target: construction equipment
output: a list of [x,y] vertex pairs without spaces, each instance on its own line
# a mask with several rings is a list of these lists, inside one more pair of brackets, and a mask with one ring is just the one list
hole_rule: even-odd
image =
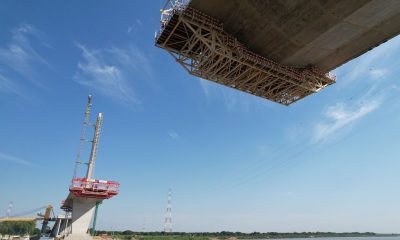
[[[0,223],[3,222],[24,222],[39,221],[43,221],[41,231],[41,235],[47,234],[46,233],[49,221],[55,221],[55,218],[52,205],[47,205],[45,206],[44,206],[27,211],[11,216],[7,216],[2,218],[0,218]],[[45,210],[44,214],[39,213],[38,212],[37,217],[21,217],[27,215],[43,210],[44,208]],[[52,218],[51,214],[53,214]]]
[[289,105],[297,101],[315,93],[336,82],[336,78],[330,71],[368,51],[400,33],[400,1],[386,0],[365,0],[357,1],[335,0],[296,0],[265,1],[253,0],[167,0],[161,11],[160,30],[155,39],[155,45],[165,50],[189,73],[195,76],[266,99],[285,105]]
[[[93,138],[90,142],[92,143],[89,159],[87,163],[86,176],[84,177],[77,177],[77,169],[79,164],[82,164],[81,155],[83,144],[88,141],[85,139],[86,129],[90,125],[90,117],[92,105],[92,97],[93,96],[89,95],[85,113],[80,143],[75,164],[74,174],[70,188],[70,192],[77,197],[82,197],[100,199],[108,199],[118,194],[119,183],[115,181],[108,181],[93,179],[93,175],[94,171],[95,163],[100,136],[103,120],[103,113],[98,113],[97,119],[94,125],[94,134]],[[63,207],[65,207],[63,203]]]
[[178,63],[182,65],[190,74],[205,79],[261,97],[285,105],[289,105],[307,96],[317,92],[329,85],[335,83],[335,77],[328,74],[313,66],[295,67],[282,64],[253,52],[249,49],[236,38],[225,31],[222,22],[180,1],[176,0],[167,4],[168,9],[161,10],[161,30],[156,39],[156,46],[164,49],[172,55]]
[[53,211],[53,207],[50,205],[49,204],[46,208],[45,214],[43,216],[43,221],[41,231],[42,236],[44,233],[45,235],[46,229],[47,231],[48,224],[50,220],[55,220],[55,216],[53,219],[51,218],[50,217],[50,213]]
[[[88,233],[88,230],[93,216],[92,233],[93,235],[95,232],[96,219],[99,205],[103,200],[111,198],[119,194],[119,183],[115,181],[107,181],[94,178],[94,171],[98,147],[103,120],[103,113],[98,113],[95,125],[90,123],[90,116],[92,105],[92,96],[89,95],[85,111],[82,132],[72,180],[69,189],[69,193],[66,199],[62,202],[61,209],[65,211],[65,215],[57,220],[51,235],[57,238],[61,237],[65,239],[93,239]],[[83,148],[86,142],[91,143],[91,149],[89,158],[87,162],[82,161],[81,157]],[[94,126],[93,137],[90,141],[86,139],[87,127]],[[81,175],[78,167],[82,164],[86,165],[86,175]]]

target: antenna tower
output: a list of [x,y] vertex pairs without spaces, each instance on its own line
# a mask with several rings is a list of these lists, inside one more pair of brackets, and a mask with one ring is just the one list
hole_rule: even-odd
[[164,226],[164,232],[167,233],[171,233],[172,231],[172,191],[173,190],[169,189],[168,193],[166,213],[165,221]]
[[13,202],[11,201],[8,206],[6,212],[6,217],[9,218],[11,213],[11,211],[13,207]]

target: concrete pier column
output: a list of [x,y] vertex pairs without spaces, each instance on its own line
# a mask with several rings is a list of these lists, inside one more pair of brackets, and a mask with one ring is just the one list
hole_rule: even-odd
[[93,215],[96,203],[99,200],[88,198],[84,198],[75,197],[73,200],[72,223],[72,232],[68,235],[67,240],[71,239],[78,240],[85,240],[94,239],[90,235],[88,231]]

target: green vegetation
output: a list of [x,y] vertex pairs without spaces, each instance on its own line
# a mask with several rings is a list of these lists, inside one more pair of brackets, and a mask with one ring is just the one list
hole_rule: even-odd
[[30,222],[24,221],[20,221],[22,222],[0,222],[0,234],[7,235],[22,235],[33,234],[35,231],[35,222],[33,221],[28,221]]
[[251,233],[233,232],[221,231],[223,232],[213,232],[191,233],[176,232],[167,234],[163,232],[135,232],[128,230],[120,232],[98,231],[96,235],[113,235],[119,239],[153,240],[201,240],[237,238],[238,239],[265,239],[269,238],[271,239],[294,238],[310,238],[333,237],[366,237],[373,236],[377,237],[384,236],[400,236],[397,234],[378,234],[370,232],[361,233],[359,232],[339,233],[329,232],[299,232],[287,233],[269,232],[265,233],[255,232]]

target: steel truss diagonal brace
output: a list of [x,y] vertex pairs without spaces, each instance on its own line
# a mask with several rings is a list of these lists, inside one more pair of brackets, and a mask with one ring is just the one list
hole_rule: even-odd
[[335,83],[335,77],[331,76],[311,67],[299,68],[283,65],[250,51],[235,38],[224,31],[221,22],[195,9],[185,6],[179,5],[179,8],[168,11],[174,13],[169,15],[168,20],[163,20],[162,29],[156,39],[156,45],[168,51],[180,65],[184,67],[190,74],[264,98],[281,104],[288,105],[322,89],[331,84]]

